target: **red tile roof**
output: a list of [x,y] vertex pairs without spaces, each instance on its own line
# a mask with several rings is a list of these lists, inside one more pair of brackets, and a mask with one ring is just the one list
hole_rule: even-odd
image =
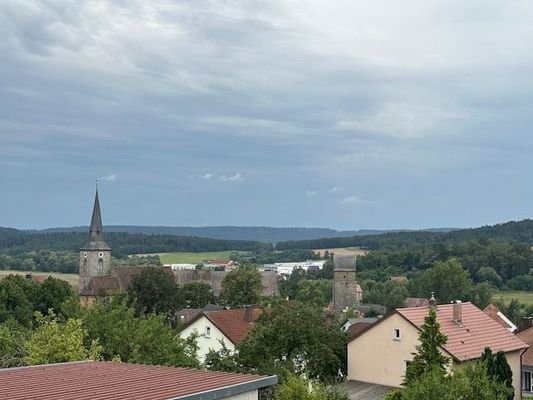
[[[508,352],[526,348],[529,346],[479,309],[469,302],[461,303],[462,309],[462,323],[458,324],[453,319],[453,304],[437,305],[437,319],[443,332],[448,339],[444,349],[458,361],[464,361],[479,358],[485,347],[490,347],[493,352],[501,351]],[[423,325],[425,317],[428,313],[428,307],[416,307],[412,308],[400,308],[395,311],[419,328]]]
[[[511,321],[510,321],[502,314],[497,306],[493,304],[490,304],[482,311],[495,321],[504,327],[512,332],[516,330],[517,328],[516,326],[512,325]],[[503,315],[506,318],[502,318]]]
[[[203,315],[213,323],[233,344],[238,345],[247,335],[253,324],[259,317],[263,313],[262,309],[256,308],[242,308],[240,309],[214,311],[205,311],[200,315]],[[247,321],[247,313],[250,313],[249,317]]]
[[[271,377],[168,367],[106,362],[75,362],[31,367],[0,369],[0,399],[19,400],[56,400],[153,400],[186,399],[195,394],[203,393],[202,399],[218,399],[275,384],[277,379],[275,376]],[[223,388],[224,395],[220,392]]]
[[522,359],[522,365],[524,365],[533,366],[533,327],[531,327],[527,329],[516,334],[521,340],[530,346],[530,348],[523,354]]

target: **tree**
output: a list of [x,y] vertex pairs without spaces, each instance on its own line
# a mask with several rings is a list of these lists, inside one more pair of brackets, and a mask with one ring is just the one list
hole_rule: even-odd
[[417,379],[411,382],[402,390],[387,398],[389,400],[425,400],[429,399],[450,400],[508,400],[509,389],[502,384],[490,378],[485,367],[482,363],[468,363],[462,368],[456,370],[453,375],[443,377],[442,372],[438,369],[433,367],[428,369]]
[[214,302],[214,296],[211,287],[208,283],[199,281],[191,282],[186,284],[180,289],[182,293],[181,297],[183,298],[189,307],[194,308],[202,308],[208,304]]
[[276,387],[274,399],[277,400],[349,400],[348,394],[343,390],[333,387],[329,387],[316,382],[310,382],[305,378],[296,376],[291,374],[281,383]]
[[512,371],[508,363],[504,352],[500,351],[494,355],[489,347],[486,347],[481,357],[481,361],[485,367],[489,378],[503,385],[509,389],[509,395],[508,399],[511,400],[514,398],[514,388],[512,384]]
[[10,275],[0,282],[0,323],[13,318],[21,324],[25,326],[31,326],[33,315],[33,303],[38,287],[36,283],[19,275]]
[[339,374],[345,367],[345,334],[318,309],[296,301],[288,303],[274,305],[271,310],[265,311],[257,321],[245,340],[237,347],[239,363],[248,371],[268,374],[273,373],[282,375],[287,372],[299,375],[304,374],[310,379],[315,379],[324,382],[332,382],[339,378]]
[[468,271],[464,270],[460,263],[454,258],[444,262],[436,262],[428,271],[424,272],[415,284],[417,287],[418,296],[427,297],[429,293],[434,292],[439,302],[444,303],[448,303],[454,300],[461,300],[466,298],[470,292],[472,284]]
[[0,325],[0,368],[6,368],[24,366],[25,364],[24,359],[26,355],[25,343],[31,331],[18,323],[13,318],[5,323]]
[[237,356],[234,352],[227,348],[226,344],[223,340],[219,340],[221,345],[221,349],[217,351],[210,349],[204,360],[204,365],[207,369],[216,371],[235,372],[241,372],[240,367],[238,364]]
[[100,347],[96,341],[92,341],[90,347],[86,348],[83,343],[87,333],[83,328],[81,319],[70,319],[65,323],[61,325],[51,309],[46,317],[37,312],[35,317],[40,326],[33,333],[27,343],[27,354],[25,361],[30,365],[57,363],[90,359],[98,359],[100,356]]
[[242,307],[248,305],[258,304],[260,301],[263,288],[262,286],[261,275],[257,268],[251,267],[239,267],[239,268],[228,273],[224,278],[222,282],[222,290],[220,296],[221,300],[226,304],[233,307]]
[[128,290],[128,294],[132,301],[134,301],[136,310],[138,315],[145,313],[161,313],[169,315],[183,304],[182,300],[179,298],[178,289],[173,276],[172,272],[165,269],[152,267],[146,267],[140,274],[134,277]]
[[125,298],[118,296],[109,301],[98,301],[84,314],[83,323],[88,333],[85,343],[96,340],[101,344],[103,358],[108,361],[118,357],[125,362],[135,362],[139,363],[188,367],[198,367],[196,356],[196,345],[194,337],[186,340],[182,340],[163,315],[144,314],[137,318],[133,309],[128,307]]
[[431,369],[437,372],[444,376],[446,372],[446,366],[450,360],[442,354],[441,349],[447,342],[447,338],[440,330],[440,325],[437,321],[436,311],[431,307],[428,314],[425,318],[419,333],[419,343],[416,347],[416,353],[413,353],[413,359],[409,364],[406,370],[406,374],[404,380],[404,384],[408,385],[422,375],[426,371]]
[[42,284],[38,285],[38,288],[35,300],[34,307],[35,310],[45,314],[51,309],[53,309],[55,314],[65,318],[69,317],[67,310],[64,306],[65,303],[70,300],[74,300],[79,303],[79,299],[69,283],[65,281],[49,276]]

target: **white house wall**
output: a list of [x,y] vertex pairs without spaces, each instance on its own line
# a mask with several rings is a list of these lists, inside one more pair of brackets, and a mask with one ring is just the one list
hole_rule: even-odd
[[[215,351],[220,351],[223,347],[220,341],[223,341],[229,350],[234,351],[235,347],[231,341],[209,320],[204,316],[201,317],[180,332],[180,337],[185,339],[195,332],[198,334],[197,340],[197,344],[199,348],[197,353],[199,361],[203,363],[207,354],[208,354],[211,349]],[[210,327],[210,337],[205,336],[206,327]]]

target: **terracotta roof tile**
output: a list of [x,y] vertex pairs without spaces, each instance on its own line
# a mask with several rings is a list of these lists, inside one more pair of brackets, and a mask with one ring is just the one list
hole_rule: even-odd
[[[256,308],[242,308],[240,309],[214,311],[206,311],[203,313],[233,344],[237,345],[246,337],[253,324],[259,317],[263,313],[262,309]],[[249,317],[247,321],[247,313],[250,313]]]
[[356,322],[349,327],[347,331],[348,338],[350,338],[356,335],[373,324],[372,322]]
[[515,325],[510,325],[505,319],[500,316],[504,314],[502,314],[497,306],[493,304],[490,304],[482,311],[486,314],[492,319],[502,326],[508,329],[512,332],[517,329]]
[[254,382],[256,388],[268,386],[274,383],[276,377],[270,377],[179,368],[108,362],[77,362],[0,370],[0,399],[19,400],[50,400],[54,399],[71,400],[163,400],[178,398],[187,399],[191,395]]
[[[441,327],[441,331],[449,338],[444,349],[459,361],[464,361],[479,358],[485,347],[490,347],[493,352],[502,351],[507,352],[527,348],[526,344],[468,301],[462,304],[462,324],[456,323],[453,319],[453,304],[437,305],[437,319]],[[428,307],[416,307],[412,308],[400,308],[395,311],[419,328],[423,325],[424,319],[428,312]]]
[[530,346],[530,348],[523,354],[522,359],[522,365],[526,365],[533,366],[533,327],[529,328],[516,334],[516,336],[517,336],[524,342]]

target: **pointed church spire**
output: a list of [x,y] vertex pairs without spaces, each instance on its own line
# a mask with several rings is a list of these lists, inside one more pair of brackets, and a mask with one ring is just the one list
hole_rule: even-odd
[[89,232],[89,239],[88,243],[84,247],[84,249],[111,250],[104,240],[103,232],[103,228],[100,208],[98,192],[98,180],[96,184],[96,189],[94,205],[93,210]]

